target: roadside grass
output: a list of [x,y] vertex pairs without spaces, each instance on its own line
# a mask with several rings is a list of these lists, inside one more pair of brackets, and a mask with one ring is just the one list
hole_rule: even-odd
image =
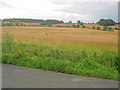
[[55,47],[49,46],[41,46],[37,44],[30,44],[20,43],[14,42],[14,37],[11,35],[6,34],[7,38],[3,41],[2,46],[2,63],[7,64],[13,64],[15,65],[28,67],[40,69],[48,70],[65,73],[79,75],[91,77],[101,78],[106,79],[118,80],[118,63],[119,65],[118,59],[119,61],[118,53],[117,51],[101,50],[90,50],[70,48]]

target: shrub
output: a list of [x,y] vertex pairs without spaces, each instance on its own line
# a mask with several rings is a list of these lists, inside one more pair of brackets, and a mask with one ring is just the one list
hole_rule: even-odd
[[95,29],[95,26],[93,26],[93,29]]
[[115,27],[115,31],[116,30],[119,28]]
[[79,25],[77,25],[77,28],[79,28]]
[[100,30],[101,29],[98,25],[97,28],[97,30]]
[[20,25],[21,26],[23,26],[22,22]]
[[82,22],[80,23],[81,27],[84,23]]
[[77,24],[78,24],[82,26],[83,24],[83,22],[82,22],[79,20],[78,19]]
[[112,27],[107,28],[110,30],[108,31],[112,31]]
[[85,26],[82,26],[82,28],[85,28]]

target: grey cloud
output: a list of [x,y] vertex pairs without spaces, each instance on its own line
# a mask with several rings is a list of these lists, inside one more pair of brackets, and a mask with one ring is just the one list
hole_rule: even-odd
[[12,8],[12,6],[8,4],[1,0],[0,1],[0,8]]
[[47,0],[50,2],[54,4],[61,5],[66,4],[66,1],[64,0]]
[[111,18],[115,20],[116,21],[117,21],[117,17],[118,13],[117,15],[117,10],[118,6],[117,8],[117,2],[72,2],[68,3],[69,5],[69,7],[64,7],[66,8],[62,7],[64,8],[58,10],[57,8],[57,12],[58,11],[62,12],[60,13],[64,12],[72,14],[88,15],[93,16],[97,19],[94,20],[97,20],[101,18]]

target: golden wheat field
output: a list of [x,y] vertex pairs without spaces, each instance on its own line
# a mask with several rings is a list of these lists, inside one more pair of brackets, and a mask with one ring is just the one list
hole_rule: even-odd
[[102,49],[117,50],[118,42],[118,31],[115,30],[114,32],[110,31],[102,31],[93,29],[83,28],[66,28],[48,27],[33,27],[15,26],[3,26],[2,28],[3,36],[3,40],[4,42],[6,32],[11,33],[14,35],[15,39],[16,42],[31,43],[36,43],[42,45],[52,46],[59,47],[77,48],[88,49]]
[[53,27],[55,27],[59,25],[60,26],[71,26],[72,28],[72,25],[77,25],[77,23],[64,23],[62,24],[52,24]]
[[[30,23],[22,22],[23,25],[40,25],[40,23]],[[21,23],[20,22],[20,24],[21,24]]]

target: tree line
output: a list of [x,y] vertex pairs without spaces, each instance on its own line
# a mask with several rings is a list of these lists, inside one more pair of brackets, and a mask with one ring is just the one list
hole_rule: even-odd
[[[3,27],[5,25],[10,26],[14,25],[12,24],[13,22],[18,24],[18,23],[22,22],[31,23],[40,23],[42,25],[49,25],[56,24],[65,23],[63,21],[57,20],[48,19],[50,20],[35,19],[20,19],[14,18],[12,19],[3,19],[3,24],[4,24]],[[5,22],[10,22],[8,23],[4,23]]]
[[[49,19],[50,20],[36,19],[27,19],[17,18],[14,18],[10,19],[3,19],[2,27],[3,26],[26,26],[24,25],[20,22],[33,23],[40,23],[40,25],[45,25],[52,26],[52,24],[61,24],[65,22],[59,20],[55,20]],[[96,23],[102,26],[104,26],[104,30],[105,29],[109,26],[112,26],[116,24],[114,20],[110,19],[101,19]],[[74,25],[73,23],[72,27],[76,28],[80,28],[78,27],[82,26],[82,28],[87,28],[83,25],[85,24],[79,20],[77,21],[77,25]],[[97,27],[98,31],[100,28],[101,27]],[[72,23],[72,21],[67,22],[70,23]],[[117,29],[117,28],[118,27],[114,28]],[[34,26],[36,25],[31,25]],[[57,26],[60,27],[62,26]],[[93,29],[95,28],[94,26]],[[69,27],[68,25],[67,27]]]

